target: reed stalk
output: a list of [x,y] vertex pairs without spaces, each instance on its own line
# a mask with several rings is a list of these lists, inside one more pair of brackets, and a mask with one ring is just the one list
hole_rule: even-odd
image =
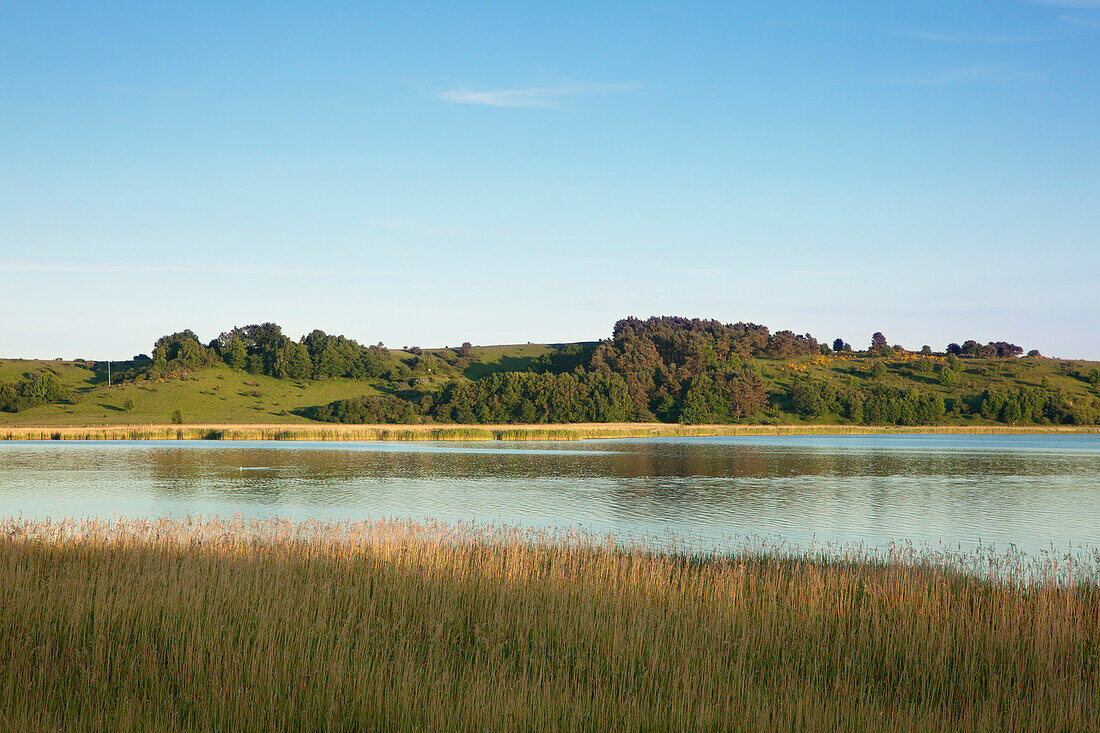
[[278,424],[274,425],[252,424],[139,425],[47,427],[0,427],[0,440],[227,440],[250,441],[280,440],[371,441],[438,440],[470,441],[493,440],[575,440],[653,437],[683,437],[761,435],[863,435],[886,434],[1063,434],[1100,433],[1099,426],[919,426],[915,427],[844,425],[685,425],[658,423],[584,423],[553,425],[458,425],[446,424],[400,425]]

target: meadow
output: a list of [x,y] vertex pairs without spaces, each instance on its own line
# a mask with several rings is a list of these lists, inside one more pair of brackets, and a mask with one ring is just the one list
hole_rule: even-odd
[[[66,360],[0,359],[0,382],[17,380],[25,373],[48,368],[72,393],[71,400],[43,405],[18,413],[0,412],[0,425],[26,426],[155,425],[169,422],[173,413],[178,409],[186,422],[208,424],[309,424],[315,422],[295,413],[301,409],[337,400],[389,393],[390,387],[382,381],[339,378],[319,380],[288,380],[244,372],[219,364],[172,378],[145,382],[124,381],[119,378],[136,368],[132,361],[114,363],[114,384],[107,385],[105,363]],[[458,379],[474,379],[497,370],[526,369],[533,359],[552,350],[546,343],[476,347],[472,350],[478,360]],[[396,360],[407,362],[415,357],[406,351],[393,351]],[[440,389],[444,380],[427,378],[426,389]]]
[[404,522],[292,524],[276,520],[8,521],[0,525],[0,718],[7,729],[216,730],[288,728],[441,730],[645,729],[818,730],[1095,730],[1100,716],[1100,559],[937,554],[899,547],[883,552],[838,549],[789,555],[754,546],[722,553],[677,554],[578,531],[536,532],[507,527]]

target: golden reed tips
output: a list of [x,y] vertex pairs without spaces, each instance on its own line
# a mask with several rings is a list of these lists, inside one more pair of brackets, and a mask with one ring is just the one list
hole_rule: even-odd
[[942,426],[784,425],[685,425],[661,423],[576,423],[552,425],[465,425],[443,424],[406,425],[277,424],[230,424],[0,427],[0,440],[314,440],[337,441],[445,440],[463,441],[484,440],[575,440],[609,438],[731,436],[742,435],[804,435],[925,434],[1015,434],[1044,433],[1053,434],[1100,433],[1100,426],[1036,426],[1016,427],[992,425]]

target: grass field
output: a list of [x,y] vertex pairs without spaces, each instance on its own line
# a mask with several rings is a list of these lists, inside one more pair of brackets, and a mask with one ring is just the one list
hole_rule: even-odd
[[[220,364],[174,379],[107,385],[102,363],[94,371],[81,362],[0,359],[0,381],[14,381],[24,373],[43,368],[52,369],[73,393],[71,401],[38,406],[18,413],[0,412],[0,427],[27,426],[159,425],[169,422],[177,409],[186,424],[308,424],[312,422],[294,412],[337,400],[390,392],[394,386],[381,380],[361,381],[346,379],[310,380],[281,380],[236,370]],[[1100,367],[1100,363],[1051,359],[965,359],[958,383],[948,388],[937,381],[935,372],[920,370],[926,357],[909,355],[886,360],[887,375],[873,383],[902,388],[910,387],[943,396],[949,404],[960,395],[978,395],[986,388],[1005,389],[1027,386],[1061,390],[1074,401],[1093,405],[1100,404],[1100,388],[1079,376],[1068,375],[1070,365],[1083,374]],[[810,376],[842,386],[853,378],[867,381],[872,360],[865,356],[831,355],[783,361],[763,359],[756,360],[768,384],[785,391],[796,378]],[[473,379],[495,371],[528,368],[531,360],[552,350],[546,343],[472,348],[477,359],[457,379]],[[773,409],[763,416],[765,422],[801,424],[796,416]],[[947,415],[943,425],[981,425],[980,419]],[[430,391],[442,388],[445,378],[429,378],[419,389]],[[116,376],[133,365],[126,362],[116,365]],[[396,358],[409,361],[411,353],[395,351]],[[123,409],[129,399],[133,409]]]
[[[42,426],[85,425],[143,425],[169,422],[174,411],[179,410],[188,423],[256,423],[299,424],[314,422],[293,413],[297,410],[338,400],[385,393],[390,387],[379,380],[361,381],[348,379],[308,380],[281,380],[231,369],[221,364],[194,372],[182,378],[162,381],[118,384],[116,379],[133,365],[129,361],[114,364],[116,383],[108,388],[103,362],[94,370],[86,367],[84,362],[53,360],[0,359],[0,382],[18,380],[24,373],[43,368],[52,369],[75,396],[71,402],[43,405],[18,413],[0,413],[0,425],[37,425]],[[547,344],[475,347],[471,352],[479,358],[460,378],[476,378],[492,372],[527,368],[533,359],[552,350]],[[415,357],[408,352],[393,351],[398,360],[407,361]],[[135,405],[128,411],[123,409],[128,399]],[[429,389],[441,387],[441,382],[427,385]]]
[[[295,410],[340,399],[352,398],[380,392],[375,384],[347,379],[311,381],[280,380],[265,376],[248,374],[219,365],[195,372],[183,378],[154,382],[136,382],[109,387],[94,378],[91,372],[71,363],[44,362],[59,372],[64,383],[74,390],[75,399],[69,403],[43,405],[15,414],[0,413],[0,425],[103,425],[168,423],[174,411],[179,410],[187,422],[254,423],[312,423],[307,419],[293,414]],[[5,360],[4,365],[17,376],[38,363]],[[128,399],[135,405],[129,412],[122,409]]]
[[936,731],[1095,730],[1100,720],[1100,589],[1096,557],[1075,562],[1004,557],[924,555],[903,548],[884,555],[778,556],[752,550],[707,556],[665,554],[573,532],[536,534],[509,528],[391,522],[293,525],[276,521],[30,522],[7,520],[0,528],[0,721],[10,730],[255,730],[265,729],[546,730],[829,730]]

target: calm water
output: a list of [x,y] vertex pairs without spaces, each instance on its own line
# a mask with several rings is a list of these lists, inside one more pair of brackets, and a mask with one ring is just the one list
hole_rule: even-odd
[[781,539],[805,548],[811,542],[883,545],[896,540],[969,549],[980,543],[1030,552],[1100,547],[1100,436],[908,436],[748,437],[593,441],[576,443],[394,443],[68,442],[0,443],[0,517],[214,515],[350,518],[406,517],[508,522],[534,526],[581,526],[631,535],[670,536],[705,543],[747,537]]

